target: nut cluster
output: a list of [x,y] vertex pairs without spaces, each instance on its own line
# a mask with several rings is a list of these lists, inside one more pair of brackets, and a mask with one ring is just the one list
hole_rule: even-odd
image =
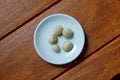
[[55,26],[54,30],[54,34],[50,35],[48,41],[52,46],[52,50],[57,53],[59,53],[61,50],[60,46],[57,44],[58,40],[58,37],[62,36],[66,38],[67,40],[62,43],[62,49],[66,52],[70,52],[68,51],[72,50],[73,46],[73,44],[70,40],[69,42],[68,39],[72,38],[73,34],[73,31],[71,29],[67,28],[63,28],[62,26],[58,25],[56,26]]

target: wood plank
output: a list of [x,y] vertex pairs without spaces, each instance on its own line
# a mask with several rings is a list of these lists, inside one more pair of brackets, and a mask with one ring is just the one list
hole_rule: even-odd
[[111,43],[106,46],[94,54],[88,58],[83,62],[73,68],[62,75],[55,80],[80,80],[78,79],[83,80],[111,80],[112,77],[117,74],[120,73],[120,44],[119,46],[120,42],[120,37],[118,38]]
[[58,1],[59,0],[51,0],[53,1],[47,0],[0,0],[0,39],[10,32],[11,31],[15,29],[20,27],[20,25],[36,15],[44,10],[50,6],[54,3]]
[[[119,4],[120,2],[117,0],[112,0],[110,1],[106,0],[103,2],[104,1],[95,0],[89,1],[91,0],[70,0],[66,0],[59,2],[59,3],[35,18],[7,37],[3,39],[0,43],[0,78],[4,80],[8,80],[6,79],[13,80],[23,80],[21,79],[30,80],[36,79],[39,80],[46,80],[51,79],[60,74],[64,72],[69,69],[75,65],[79,63],[86,57],[90,55],[96,50],[104,45],[110,41],[115,37],[118,36],[120,31],[119,22],[120,14],[119,16],[120,11],[119,9],[120,5]],[[36,27],[40,20],[49,15],[55,13],[65,13],[70,15],[74,17],[79,21],[81,22],[85,31],[86,37],[86,42],[84,51],[83,51],[81,56],[79,56],[76,60],[69,64],[61,66],[57,66],[49,64],[42,60],[37,54],[34,48],[33,43],[33,34]],[[104,9],[104,13],[103,11]]]

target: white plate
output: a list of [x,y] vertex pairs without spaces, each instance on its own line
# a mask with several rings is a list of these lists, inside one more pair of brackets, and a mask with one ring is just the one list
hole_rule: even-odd
[[[37,52],[41,58],[48,62],[52,64],[60,65],[68,63],[72,61],[78,57],[82,50],[84,46],[85,40],[85,38],[83,30],[81,26],[78,21],[74,19],[74,18],[65,14],[54,14],[52,15],[51,15],[43,19],[38,25],[35,31],[34,36],[34,45]],[[73,37],[70,39],[67,40],[71,41],[74,45],[73,49],[69,52],[66,52],[61,49],[61,51],[60,53],[56,53],[52,51],[51,46],[48,41],[49,35],[54,33],[53,32],[54,28],[56,25],[60,25],[64,27],[70,28],[73,32]],[[62,42],[67,39],[63,38],[65,37],[59,37],[58,44],[60,47],[61,48]]]

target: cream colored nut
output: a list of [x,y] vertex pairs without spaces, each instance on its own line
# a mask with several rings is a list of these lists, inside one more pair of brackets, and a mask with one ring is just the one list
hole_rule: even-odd
[[62,30],[63,30],[62,26],[58,25],[56,27],[55,25],[54,32],[57,36],[61,36],[62,34]]
[[48,40],[51,45],[52,43],[52,45],[57,43],[58,41],[58,39],[56,35],[55,34],[51,34],[53,35],[50,35]]
[[62,45],[62,49],[66,52],[70,52],[68,51],[72,50],[73,46],[73,43],[69,41],[64,41]]
[[68,39],[72,37],[73,35],[73,31],[72,30],[68,28],[64,28],[62,32],[62,35],[66,38]]
[[60,47],[56,44],[54,45],[52,45],[52,50],[57,53],[61,52],[60,51]]

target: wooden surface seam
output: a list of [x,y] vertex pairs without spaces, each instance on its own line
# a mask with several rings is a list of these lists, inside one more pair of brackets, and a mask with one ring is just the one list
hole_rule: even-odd
[[118,38],[120,37],[119,33],[118,35],[103,45],[94,51],[95,52],[89,53],[91,54],[85,57],[83,58],[85,59],[80,60],[82,61],[77,64],[74,65],[61,73],[51,79],[54,80],[58,78],[68,72],[70,71],[68,70],[70,70],[79,65],[79,64],[80,63],[85,61],[83,60],[85,60],[93,55],[98,52],[103,48],[107,46],[113,42]]
[[[54,0],[50,2],[47,0],[45,0],[41,2],[38,2],[36,1],[38,5],[40,3],[45,6],[37,7],[36,6],[36,11],[32,10],[35,12],[30,14],[34,14],[30,16],[29,17],[29,13],[27,13],[27,9],[25,12],[21,11],[21,14],[25,14],[25,17],[17,13],[13,16],[14,19],[18,18],[18,21],[13,20],[15,22],[12,22],[12,20],[11,19],[13,18],[9,19],[9,21],[11,21],[10,23],[6,23],[8,18],[16,11],[11,12],[12,13],[5,15],[3,12],[5,11],[2,12],[1,10],[0,15],[0,22],[1,20],[0,25],[1,25],[0,28],[0,40],[1,40],[13,32],[18,29],[22,26],[27,23],[31,20],[33,19],[44,12],[45,11],[50,8],[54,5],[61,1],[62,0]],[[18,6],[17,6],[18,9],[22,7]],[[9,11],[10,10],[7,11],[6,9],[6,13],[10,12]],[[1,2],[0,4],[3,4],[5,2]],[[3,6],[1,5],[2,8],[6,6]],[[27,3],[27,1],[25,2],[28,4],[30,1]],[[24,11],[26,8],[28,7],[24,8]],[[11,3],[12,5],[12,0]],[[26,6],[25,4],[24,6]],[[15,6],[14,8],[16,8]],[[26,11],[26,15],[25,13]],[[29,12],[29,9],[28,10]],[[23,18],[20,18],[21,17]]]
[[[119,56],[120,58],[119,52],[120,54],[120,36],[118,37],[110,43],[105,46],[94,54],[89,57],[84,61],[73,68],[60,76],[55,79],[58,80],[109,80],[115,75],[119,73],[120,73],[120,67],[119,69],[120,63],[119,64],[120,60]],[[71,75],[72,74],[74,75]]]

